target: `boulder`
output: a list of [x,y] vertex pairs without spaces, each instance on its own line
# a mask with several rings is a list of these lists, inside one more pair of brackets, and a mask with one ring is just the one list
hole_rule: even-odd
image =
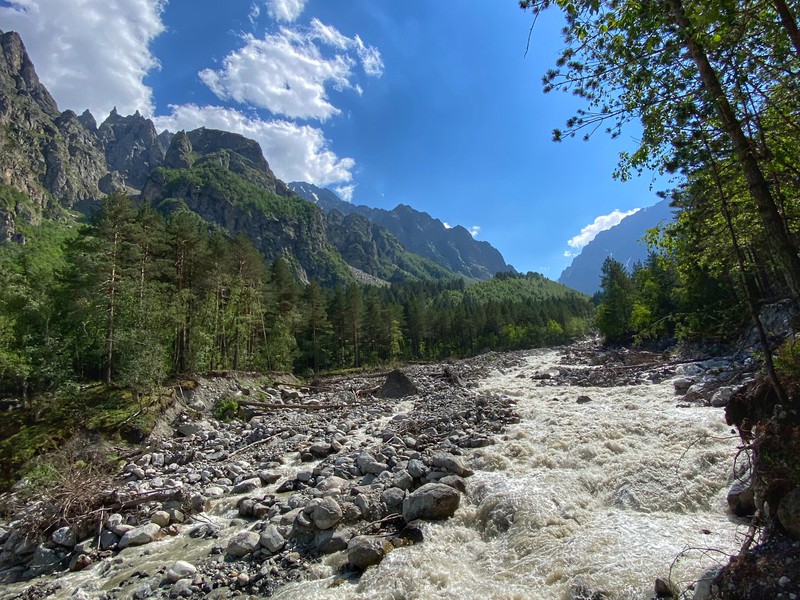
[[123,535],[118,544],[119,548],[123,549],[130,546],[135,546],[144,545],[158,539],[161,535],[161,527],[154,523],[149,523],[139,527],[135,527]]
[[390,399],[402,398],[407,396],[416,394],[418,391],[414,383],[405,374],[398,370],[395,370],[389,373],[385,381],[376,394],[379,398]]
[[332,498],[328,497],[323,499],[313,510],[312,515],[312,520],[317,528],[323,530],[332,528],[341,521],[343,513],[339,504]]
[[380,500],[389,507],[393,508],[401,505],[405,497],[405,491],[397,487],[390,487],[381,492]]
[[777,515],[780,522],[786,531],[796,538],[800,538],[800,488],[795,488],[782,498],[778,506]]
[[377,475],[386,470],[388,470],[388,465],[380,462],[368,452],[362,452],[356,457],[356,461],[361,473],[365,475],[370,474]]
[[193,577],[197,570],[197,568],[192,564],[183,560],[179,560],[171,566],[167,573],[167,578],[172,584],[182,579]]
[[56,544],[68,548],[73,548],[77,542],[75,532],[69,527],[65,526],[55,530],[51,536],[51,541]]
[[170,516],[167,511],[159,510],[152,514],[150,518],[151,523],[154,523],[163,528],[168,526],[170,522]]
[[246,479],[236,484],[232,489],[232,493],[236,494],[240,494],[247,493],[261,487],[262,480],[258,477],[254,478]]
[[727,495],[727,502],[732,512],[737,516],[742,517],[751,516],[755,513],[756,509],[754,497],[754,491],[750,482],[736,481],[731,487]]
[[258,533],[251,531],[243,531],[233,536],[229,542],[226,551],[229,556],[236,558],[240,558],[252,553],[259,548],[260,538]]
[[259,539],[260,544],[270,552],[274,554],[282,549],[285,543],[285,540],[278,530],[274,525],[270,524],[265,529],[261,531]]
[[414,478],[416,479],[424,477],[427,472],[427,469],[425,465],[421,460],[417,459],[412,459],[408,461],[407,469],[408,473]]
[[726,386],[720,388],[715,392],[713,394],[710,401],[711,406],[716,407],[725,407],[730,399],[734,391],[733,387]]
[[117,545],[120,541],[120,537],[111,531],[107,529],[103,529],[100,534],[99,541],[99,546],[100,550],[106,550],[111,549]]
[[432,461],[433,466],[442,468],[461,477],[467,477],[473,475],[475,472],[465,466],[461,457],[446,453],[438,453],[433,456]]
[[403,519],[408,522],[418,519],[435,520],[450,518],[459,507],[460,495],[457,490],[447,485],[439,483],[429,483],[422,486],[405,498],[402,509]]
[[357,536],[350,540],[347,546],[347,550],[348,562],[355,568],[362,570],[379,563],[391,547],[391,544],[387,542],[382,538],[367,536]]

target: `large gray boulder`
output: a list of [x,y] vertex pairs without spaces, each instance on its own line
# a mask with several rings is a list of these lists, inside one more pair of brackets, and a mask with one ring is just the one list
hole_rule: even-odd
[[439,520],[451,517],[458,508],[460,500],[460,493],[450,486],[438,483],[429,483],[422,486],[404,499],[402,512],[404,520],[408,522],[418,519]]
[[475,472],[465,466],[462,458],[448,453],[436,453],[431,460],[434,467],[438,467],[462,477],[467,477],[473,475]]
[[233,536],[229,542],[226,551],[229,556],[236,558],[240,558],[252,553],[259,548],[260,537],[258,533],[251,531],[243,531]]
[[402,398],[407,396],[416,394],[418,391],[414,383],[402,372],[397,369],[389,373],[384,383],[376,394],[380,398],[388,399],[391,398]]
[[339,504],[332,498],[328,497],[323,499],[313,510],[312,515],[312,520],[317,528],[323,530],[332,528],[341,521],[343,513]]
[[736,516],[743,517],[750,516],[754,514],[756,510],[753,487],[749,482],[737,481],[731,487],[727,495],[727,501],[731,510]]
[[380,562],[391,547],[391,544],[382,538],[367,536],[356,536],[348,543],[347,550],[348,562],[355,568],[363,570]]
[[161,534],[161,527],[154,523],[149,523],[140,527],[136,527],[125,533],[119,541],[118,546],[121,549],[131,546],[135,546],[144,545],[160,538]]

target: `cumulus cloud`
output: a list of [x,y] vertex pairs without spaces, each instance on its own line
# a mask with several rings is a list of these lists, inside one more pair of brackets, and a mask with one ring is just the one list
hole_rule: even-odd
[[321,186],[351,181],[355,161],[350,158],[339,158],[329,147],[329,143],[320,129],[283,120],[264,120],[246,115],[239,111],[225,107],[188,105],[170,105],[171,115],[154,118],[156,128],[173,131],[194,129],[202,126],[236,132],[258,141],[271,167],[277,176],[285,181],[307,181]]
[[266,5],[268,13],[274,20],[289,22],[295,21],[303,11],[307,0],[267,0]]
[[[220,69],[205,69],[198,75],[218,98],[266,109],[276,115],[292,118],[325,120],[341,112],[330,101],[327,94],[329,86],[338,91],[350,88],[360,94],[362,90],[354,81],[353,66],[360,60],[365,73],[377,77],[384,71],[379,49],[364,44],[360,37],[349,38],[332,26],[326,25],[314,18],[309,27],[303,29],[283,27],[276,33],[266,33],[262,39],[248,34],[243,37],[244,45],[226,56]],[[325,53],[322,49],[333,49],[334,53]]]
[[143,83],[144,77],[160,65],[149,49],[149,43],[165,29],[161,17],[166,0],[82,0],[80,6],[61,0],[7,0],[8,6],[0,5],[0,22],[3,30],[14,30],[20,33],[41,79],[63,110],[68,108],[80,113],[88,107],[98,120],[103,120],[114,104],[123,115],[139,110],[146,115],[152,114],[154,106],[151,89]]
[[597,234],[616,225],[623,219],[641,210],[637,208],[630,211],[624,212],[617,209],[606,215],[599,216],[590,224],[582,228],[580,233],[572,238],[567,242],[570,247],[579,250],[593,240]]
[[453,227],[447,222],[443,222],[443,226],[447,229],[451,229]]
[[467,229],[472,236],[473,237],[477,237],[480,231],[481,227],[482,226],[474,225]]
[[352,202],[353,196],[356,186],[356,184],[351,184],[347,185],[343,185],[333,188],[334,190],[340,198],[348,202]]

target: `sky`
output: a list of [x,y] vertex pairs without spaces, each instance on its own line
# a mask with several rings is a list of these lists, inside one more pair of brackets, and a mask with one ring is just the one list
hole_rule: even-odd
[[612,179],[620,151],[635,149],[635,129],[612,141],[600,132],[586,143],[577,138],[555,144],[551,135],[581,104],[567,93],[542,93],[541,76],[553,66],[562,44],[560,15],[554,11],[540,16],[531,34],[532,15],[519,9],[516,0],[410,0],[0,0],[0,30],[19,32],[40,77],[62,109],[90,110],[100,124],[115,105],[121,115],[139,112],[154,121],[158,131],[208,127],[235,131],[258,140],[274,173],[285,181],[307,181],[333,190],[354,203],[389,209],[403,202],[452,226],[463,225],[478,239],[490,242],[519,272],[535,271],[555,279],[587,242],[631,212],[656,203],[658,186],[649,174],[624,183]]

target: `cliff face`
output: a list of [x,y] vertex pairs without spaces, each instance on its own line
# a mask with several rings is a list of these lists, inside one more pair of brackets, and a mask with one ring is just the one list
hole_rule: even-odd
[[181,132],[175,135],[166,154],[165,167],[153,171],[142,189],[142,199],[167,212],[182,204],[208,221],[219,224],[233,234],[243,234],[250,238],[265,257],[271,261],[283,256],[288,258],[301,280],[315,279],[327,283],[337,283],[351,280],[350,271],[333,245],[327,239],[322,211],[289,191],[283,183],[274,176],[257,143],[237,134],[204,128],[187,133]]
[[396,281],[414,279],[450,279],[456,275],[433,261],[407,251],[387,229],[355,213],[345,215],[337,210],[332,210],[325,215],[326,231],[328,237],[348,264],[375,277],[388,281]]
[[163,163],[164,151],[160,145],[156,131],[152,121],[141,116],[138,110],[134,115],[123,117],[114,109],[97,130],[97,136],[102,143],[109,171],[117,171],[127,186],[137,189],[142,187],[152,171]]
[[32,200],[38,209],[38,215],[30,215],[35,221],[46,209],[55,207],[54,198],[67,207],[78,201],[101,196],[97,183],[107,172],[103,151],[96,137],[72,111],[59,112],[55,101],[40,82],[18,33],[0,33],[0,153],[3,157],[0,182],[22,191]]

